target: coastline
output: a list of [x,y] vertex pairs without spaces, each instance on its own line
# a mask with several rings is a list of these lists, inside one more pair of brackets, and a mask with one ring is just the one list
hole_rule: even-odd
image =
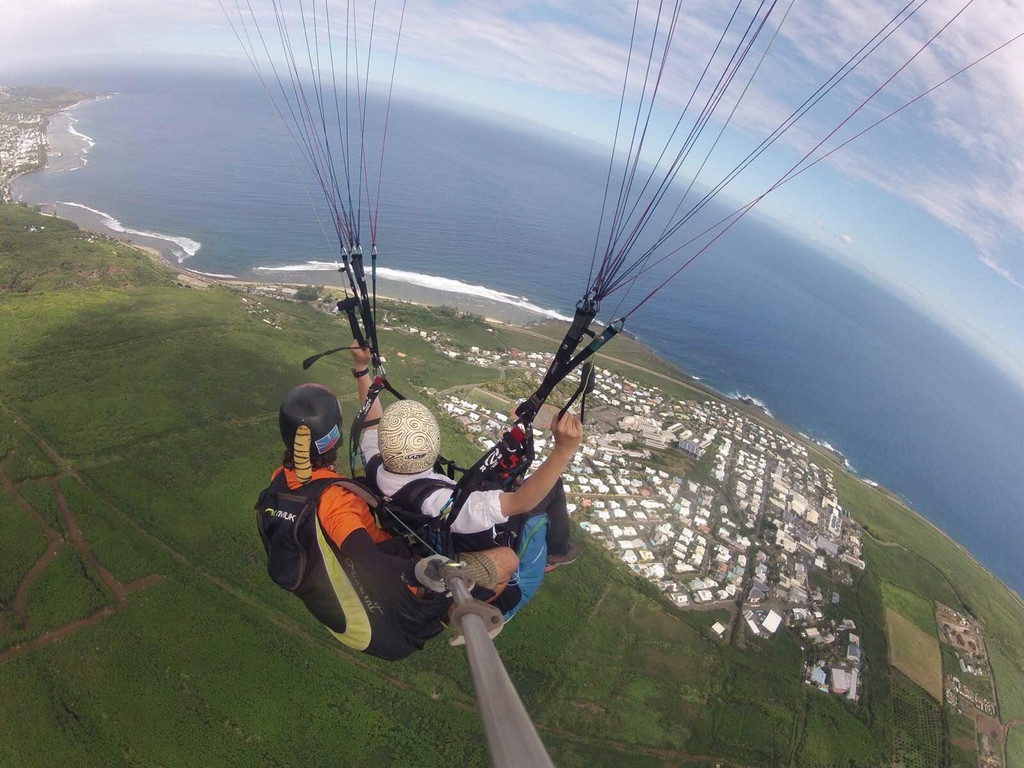
[[[257,286],[295,288],[311,284],[322,284],[339,289],[343,282],[333,267],[305,270],[301,264],[281,271],[303,279],[299,282],[270,280],[225,274],[207,273],[187,266],[186,262],[202,245],[190,240],[195,246],[191,253],[179,241],[188,239],[180,236],[129,229],[111,216],[83,204],[57,201],[40,205],[43,210],[73,222],[87,230],[97,232],[137,247],[152,258],[156,257],[178,273],[180,281],[195,285]],[[690,376],[655,352],[666,369],[677,372],[680,378],[666,377],[734,406],[774,428],[784,430],[816,453],[862,482],[880,491],[919,517],[952,542],[993,577],[999,579],[961,544],[937,525],[889,489],[859,475],[840,452],[809,435],[804,435],[777,420],[766,407],[752,396],[719,392]],[[551,318],[522,308],[462,292],[447,291],[382,279],[379,284],[386,289],[378,293],[383,298],[426,306],[452,305],[484,316],[491,321],[525,328]],[[60,172],[74,168],[54,169],[51,160],[51,133],[67,133],[58,120],[82,105],[112,97],[108,94],[86,98],[54,113],[48,118],[46,127],[47,161],[43,166],[22,172],[11,183],[13,191],[15,180],[34,173]],[[1024,598],[1008,586],[1015,598],[1024,606]]]
[[[202,243],[186,235],[170,234],[126,225],[111,214],[82,202],[67,200],[42,199],[38,196],[25,197],[24,190],[18,190],[11,181],[12,200],[37,206],[41,212],[68,220],[85,229],[159,254],[162,261],[191,281],[221,281],[285,286],[322,285],[342,290],[346,285],[335,264],[312,260],[284,266],[254,267],[247,273],[207,272],[191,267],[188,263],[203,247]],[[378,271],[378,295],[389,299],[431,306],[448,305],[495,320],[519,326],[550,319],[569,319],[557,312],[531,303],[528,298],[510,294],[482,285],[474,285],[459,280],[383,267]],[[20,174],[19,179],[34,174],[51,174],[73,172],[85,167],[89,160],[84,156],[97,144],[96,140],[75,130],[73,111],[82,105],[110,98],[117,94],[103,94],[81,100],[52,114],[46,128],[47,156],[45,164]],[[270,276],[278,274],[288,277],[280,280]]]
[[[679,378],[655,371],[648,371],[671,382],[688,387],[740,409],[766,426],[784,431],[837,469],[848,474],[859,482],[880,493],[920,520],[951,543],[976,565],[1008,590],[1016,602],[1024,609],[1024,597],[1003,581],[962,544],[888,488],[858,474],[841,452],[791,428],[774,417],[766,407],[749,395],[731,395],[715,390],[705,383],[690,376],[655,350],[645,345],[664,366],[676,373]],[[84,228],[116,239],[139,250],[158,263],[178,273],[178,280],[193,287],[207,287],[219,285],[234,289],[257,288],[290,291],[312,284],[313,281],[295,282],[250,280],[233,276],[211,274],[192,269],[169,257],[166,250],[140,241],[142,237],[126,237],[122,233],[81,223],[57,213],[53,205],[49,215],[65,218]],[[503,317],[497,302],[492,302],[497,310],[483,315],[486,322],[496,325],[509,325],[529,332],[530,326],[550,321],[550,318],[510,319]],[[380,299],[428,307],[452,306],[451,302],[426,300],[402,295],[378,293]],[[620,363],[630,362],[604,353],[599,353],[597,357],[605,357]],[[337,288],[343,286],[340,279],[335,283],[318,282]],[[555,341],[545,334],[536,334]]]

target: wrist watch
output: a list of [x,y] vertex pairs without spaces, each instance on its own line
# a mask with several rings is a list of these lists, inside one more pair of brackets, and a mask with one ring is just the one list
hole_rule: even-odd
[[363,377],[369,375],[369,367],[359,370],[352,368],[351,370],[353,377],[357,379]]

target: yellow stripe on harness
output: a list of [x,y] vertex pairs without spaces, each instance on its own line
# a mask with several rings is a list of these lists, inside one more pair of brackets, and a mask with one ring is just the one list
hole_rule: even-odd
[[318,545],[324,562],[329,580],[344,613],[346,622],[346,630],[343,634],[329,630],[341,643],[358,651],[366,650],[371,641],[371,625],[365,609],[348,576],[338,561],[335,553],[326,539],[320,525],[316,525]]

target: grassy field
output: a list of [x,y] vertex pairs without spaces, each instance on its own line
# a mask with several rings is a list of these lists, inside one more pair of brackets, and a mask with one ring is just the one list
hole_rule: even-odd
[[1024,768],[1024,725],[1018,725],[1010,728],[1007,738],[1006,750],[1007,768]]
[[942,662],[937,639],[891,608],[886,608],[886,623],[890,652],[890,663],[937,700],[942,701]]
[[[355,412],[354,389],[343,354],[302,372],[299,361],[344,339],[344,324],[297,303],[262,300],[282,331],[263,323],[232,289],[186,289],[138,253],[112,245],[118,270],[88,269],[70,280],[64,251],[45,244],[79,236],[48,228],[0,253],[0,271],[11,261],[31,263],[31,289],[0,297],[0,466],[19,494],[64,541],[56,557],[26,592],[27,632],[4,609],[3,647],[28,642],[0,660],[0,765],[418,765],[439,759],[455,765],[481,765],[485,750],[464,652],[437,641],[402,664],[387,664],[340,649],[293,598],[271,584],[251,519],[251,504],[281,457],[276,413],[282,393],[309,378],[337,388],[347,419]],[[738,650],[709,637],[710,614],[677,611],[602,550],[585,542],[579,563],[550,574],[536,600],[503,631],[496,644],[558,765],[873,767],[891,763],[897,723],[904,752],[926,754],[933,734],[912,715],[898,722],[887,657],[881,578],[900,588],[959,606],[933,565],[890,547],[868,548],[869,571],[842,592],[842,608],[856,621],[866,655],[860,706],[810,692],[800,679],[801,650],[786,632]],[[413,397],[424,389],[484,383],[497,373],[437,357],[423,339],[390,332],[381,339],[391,354],[388,368],[397,388]],[[0,586],[10,594],[45,542],[27,511],[0,495],[0,521],[6,521]],[[484,342],[544,345],[531,336],[417,308],[409,320]],[[54,488],[58,488],[106,578],[72,542]],[[479,453],[450,427],[444,435],[445,451],[462,461]],[[42,632],[88,618],[55,643],[39,644]],[[26,220],[24,210],[0,206],[0,227]],[[868,495],[845,501],[854,511],[889,502]],[[1015,649],[1008,613],[1005,641]]]
[[39,527],[28,513],[7,492],[0,492],[0,527],[5,533],[0,539],[0,607],[6,612],[23,575],[43,552],[46,546],[46,539]]
[[908,590],[900,588],[889,582],[882,582],[882,596],[885,607],[895,611],[910,621],[927,634],[936,635],[936,624],[933,604]]
[[972,716],[958,714],[957,712],[947,705],[943,710],[948,720],[949,738],[950,768],[974,768],[978,763],[976,737],[974,720]]
[[82,231],[72,223],[53,217],[42,218],[29,209],[18,206],[8,206],[0,220],[0,252],[24,252],[31,249],[37,239],[37,229],[43,226],[46,230],[48,256],[46,260],[3,259],[0,263],[0,293],[23,293],[33,291],[79,288],[84,286],[129,287],[171,282],[170,275],[147,259],[139,259],[137,250],[120,244],[101,235]]
[[990,644],[988,649],[990,662],[995,680],[1001,717],[1004,721],[1015,720],[1024,720],[1024,679],[1019,670],[1003,651],[1000,647],[993,648]]

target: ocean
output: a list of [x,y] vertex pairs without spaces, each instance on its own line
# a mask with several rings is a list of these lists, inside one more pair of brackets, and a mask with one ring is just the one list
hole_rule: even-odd
[[[1024,392],[961,340],[886,289],[763,219],[749,216],[631,318],[628,329],[691,374],[726,394],[753,396],[783,422],[842,451],[857,472],[894,490],[1020,593],[1024,593]],[[117,95],[84,104],[54,121],[55,148],[64,153],[46,171],[21,178],[13,189],[28,202],[57,202],[60,214],[92,226],[102,223],[156,247],[193,270],[250,279],[330,282],[337,277],[328,221],[314,188],[253,76],[138,75],[134,77],[78,76],[61,84]],[[462,106],[429,104],[404,94],[393,103],[380,207],[379,241],[384,293],[451,303],[486,312],[503,307],[517,320],[569,314],[586,283],[608,158],[596,149],[540,128],[476,114]],[[645,294],[638,287],[622,307]],[[371,123],[383,110],[371,103]],[[708,217],[728,210],[709,205]]]

